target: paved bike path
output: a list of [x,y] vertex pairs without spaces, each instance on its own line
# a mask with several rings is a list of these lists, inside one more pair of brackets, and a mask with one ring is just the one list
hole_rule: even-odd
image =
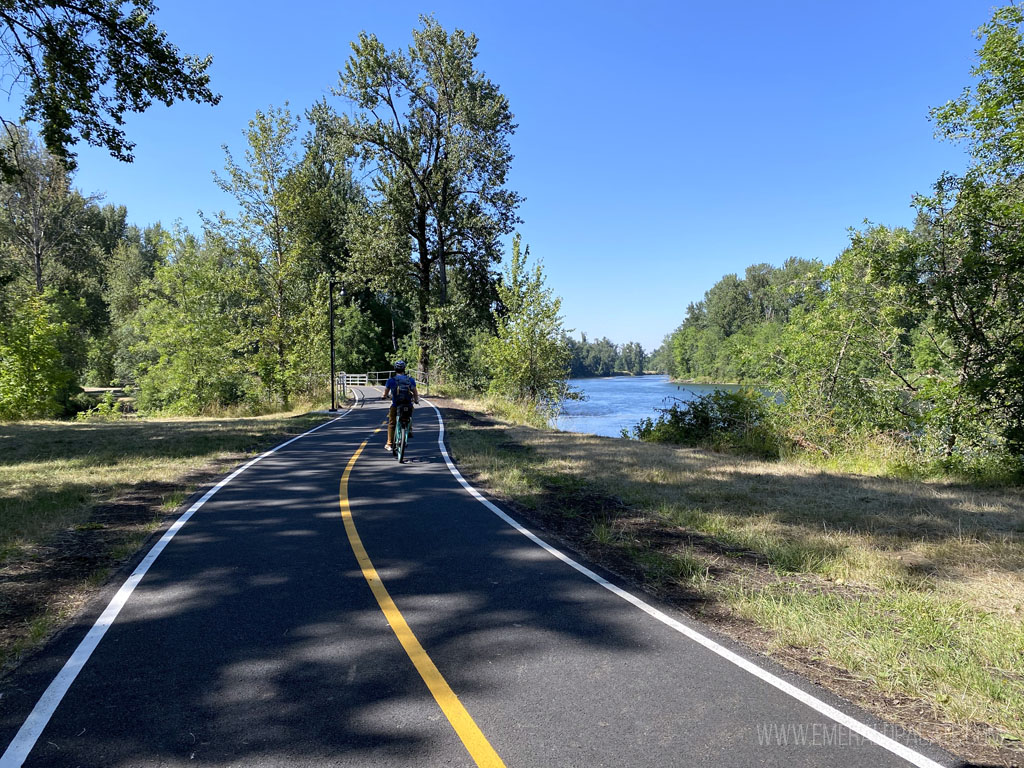
[[[24,765],[37,766],[470,766],[474,763],[393,634],[358,565],[339,513],[339,479],[349,458],[385,417],[383,403],[368,405],[267,457],[225,486],[182,528],[146,575],[57,708]],[[407,464],[400,466],[382,450],[383,432],[377,433],[350,473],[348,493],[351,515],[370,560],[406,621],[492,747],[508,766],[902,766],[912,764],[840,728],[816,712],[654,619],[539,548],[467,494],[453,478],[438,447],[438,426],[430,408],[420,408]],[[25,668],[0,699],[0,738],[9,743],[66,649],[85,633],[76,628]],[[914,745],[944,765],[949,758],[927,745]],[[799,684],[834,705],[833,697]]]

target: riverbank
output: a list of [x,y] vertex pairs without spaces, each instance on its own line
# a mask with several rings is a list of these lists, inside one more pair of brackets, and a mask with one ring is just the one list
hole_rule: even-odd
[[1024,765],[1024,674],[1024,500],[1019,489],[982,489],[964,485],[880,478],[654,444],[533,428],[489,417],[472,401],[453,401],[448,432],[453,455],[462,470],[536,526],[657,597],[678,606],[794,670],[881,716],[970,759],[1008,765]]
[[137,418],[108,421],[36,421],[0,423],[0,570],[0,674],[18,661],[21,655],[42,643],[84,604],[115,571],[132,562],[140,548],[198,487],[224,474],[232,466],[324,421],[324,415],[292,413],[266,417],[232,418]]

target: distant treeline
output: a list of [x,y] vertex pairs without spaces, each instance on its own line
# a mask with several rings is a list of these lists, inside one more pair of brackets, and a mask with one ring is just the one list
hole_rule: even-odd
[[760,383],[765,379],[764,361],[770,356],[768,352],[778,341],[795,308],[820,299],[823,291],[822,262],[792,258],[778,268],[765,263],[748,266],[742,279],[736,274],[726,275],[704,294],[703,300],[689,305],[682,325],[667,337],[663,345],[655,354],[655,359],[675,378],[719,383],[746,382]]
[[579,340],[566,336],[565,340],[570,352],[570,377],[578,378],[608,376],[618,373],[626,373],[634,375],[644,374],[649,359],[639,342],[631,342],[621,345],[617,345],[605,337],[590,342],[584,333]]
[[717,440],[724,430],[730,440],[783,449],[794,446],[828,456],[870,454],[905,472],[927,465],[986,474],[995,467],[1024,474],[1024,125],[1017,95],[1024,90],[1024,7],[1000,7],[980,30],[976,84],[931,113],[939,135],[967,144],[974,162],[964,175],[942,174],[929,194],[915,196],[916,220],[911,228],[868,225],[851,235],[850,244],[831,265],[791,258],[780,267],[757,263],[740,275],[726,275],[696,302],[656,355],[676,378],[748,382],[779,396],[758,404],[759,394],[701,402],[700,413],[667,412],[660,420],[639,425],[638,437]]

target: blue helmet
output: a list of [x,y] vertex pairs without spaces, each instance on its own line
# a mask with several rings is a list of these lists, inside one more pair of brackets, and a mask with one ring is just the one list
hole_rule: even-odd
[[394,363],[394,368],[396,372],[404,372],[406,368],[406,362],[403,360],[399,360]]

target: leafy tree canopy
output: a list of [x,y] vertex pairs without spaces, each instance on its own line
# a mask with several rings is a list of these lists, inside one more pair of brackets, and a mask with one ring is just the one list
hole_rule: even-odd
[[353,53],[340,75],[337,92],[356,107],[355,115],[339,117],[336,130],[370,171],[372,208],[363,225],[376,243],[389,246],[366,266],[378,272],[386,270],[398,281],[405,280],[415,285],[420,349],[420,370],[429,370],[432,349],[445,341],[442,328],[436,327],[430,317],[443,317],[450,298],[449,273],[454,269],[471,288],[462,298],[469,303],[482,298],[474,313],[486,315],[493,294],[493,266],[501,257],[500,236],[510,233],[519,220],[515,212],[522,198],[505,186],[512,155],[509,140],[516,127],[507,99],[496,85],[474,66],[478,38],[457,29],[450,34],[431,17],[421,17],[421,29],[413,31],[413,42],[406,51],[386,49],[374,35],[364,33],[352,45]]
[[[182,55],[150,18],[157,10],[151,0],[0,0],[0,82],[7,93],[21,86],[25,94],[22,118],[39,122],[46,149],[73,166],[75,154],[69,149],[81,140],[106,149],[117,159],[130,163],[134,146],[121,127],[126,113],[144,111],[156,99],[168,105],[183,99],[216,104],[220,97],[210,90],[207,70],[213,58]],[[6,150],[0,156],[0,170],[5,176],[18,171],[12,155]],[[0,123],[9,133],[16,123],[0,115]]]

